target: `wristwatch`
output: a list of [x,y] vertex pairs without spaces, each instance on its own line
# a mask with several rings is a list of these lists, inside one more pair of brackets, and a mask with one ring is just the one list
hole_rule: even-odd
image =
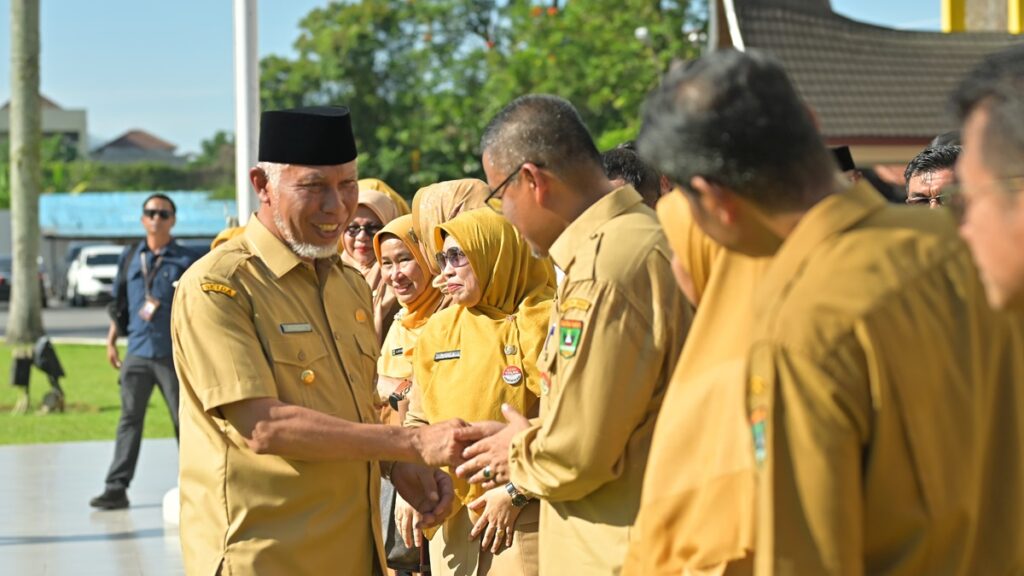
[[519,491],[513,483],[509,482],[505,487],[511,498],[513,506],[520,508],[529,503],[530,499]]

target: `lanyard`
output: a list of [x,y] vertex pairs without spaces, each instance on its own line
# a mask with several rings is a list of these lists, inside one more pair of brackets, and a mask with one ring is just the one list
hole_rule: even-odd
[[157,255],[155,259],[153,270],[149,272],[146,258],[145,251],[140,251],[140,266],[144,281],[145,294],[147,298],[150,297],[152,284],[155,278],[163,259],[164,253]]

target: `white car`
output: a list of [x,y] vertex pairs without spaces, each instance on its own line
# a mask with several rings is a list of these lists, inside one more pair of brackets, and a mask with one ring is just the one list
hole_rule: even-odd
[[70,264],[67,272],[66,295],[72,306],[83,306],[91,302],[97,302],[111,299],[113,283],[118,272],[117,267],[118,259],[124,250],[124,246],[112,245],[95,245],[83,247],[78,255]]

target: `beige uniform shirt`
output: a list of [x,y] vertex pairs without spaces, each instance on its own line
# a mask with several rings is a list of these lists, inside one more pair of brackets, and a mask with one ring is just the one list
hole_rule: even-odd
[[753,567],[755,487],[756,481],[753,447],[746,411],[746,360],[750,347],[755,294],[770,258],[754,258],[708,245],[710,241],[693,222],[685,200],[680,199],[671,224],[677,237],[687,238],[676,257],[693,277],[695,290],[701,297],[692,326],[662,406],[662,415],[655,428],[645,477],[641,506],[632,534],[624,574],[630,576],[751,574]]
[[749,418],[759,472],[756,559],[758,574],[1018,574],[1024,572],[1024,405],[1024,350],[1020,320],[990,311],[968,252],[947,213],[890,206],[870,187],[862,185],[849,192],[825,199],[809,212],[776,254],[759,288],[749,368]]
[[377,462],[355,461],[312,462],[254,453],[221,413],[221,406],[247,399],[269,397],[356,422],[375,421],[373,379],[378,350],[370,306],[369,290],[359,273],[335,259],[320,261],[322,281],[311,263],[304,263],[254,217],[242,234],[194,264],[182,278],[176,291],[172,321],[175,363],[181,386],[181,539],[186,573],[198,575],[214,574],[223,562],[223,574],[370,574],[382,548],[379,530],[379,475]]
[[652,433],[664,393],[690,323],[691,312],[673,278],[667,244],[654,215],[631,186],[617,189],[594,204],[566,229],[550,249],[551,258],[567,274],[557,290],[549,336],[537,364],[543,374],[541,386],[541,415],[539,423],[514,438],[510,448],[511,479],[520,488],[543,499],[540,526],[540,574],[605,575],[618,573],[624,560],[629,532],[639,506],[641,484]]

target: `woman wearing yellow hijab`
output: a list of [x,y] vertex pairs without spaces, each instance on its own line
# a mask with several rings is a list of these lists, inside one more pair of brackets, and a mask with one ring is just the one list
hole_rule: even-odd
[[[433,278],[430,274],[412,230],[412,215],[405,215],[397,218],[386,225],[374,238],[374,248],[384,281],[395,295],[402,308],[396,315],[384,341],[378,363],[378,393],[385,406],[389,397],[398,389],[403,395],[413,376],[412,353],[419,335],[427,321],[438,309],[441,299],[441,292],[432,285]],[[392,423],[401,425],[401,417]]]
[[374,236],[387,224],[398,217],[398,208],[387,194],[373,190],[360,188],[357,208],[352,220],[347,226],[341,239],[342,260],[360,271],[371,289],[374,320],[379,341],[383,339],[399,306],[394,294],[384,281],[374,250],[373,243]]
[[[442,274],[454,305],[433,315],[421,334],[413,356],[415,381],[407,426],[458,417],[470,421],[501,419],[501,405],[506,403],[525,413],[535,412],[539,402],[540,374],[535,363],[546,337],[553,296],[551,261],[536,259],[519,233],[503,217],[486,208],[463,213],[433,230],[433,241],[442,248]],[[453,476],[456,498],[453,512],[429,543],[433,575],[537,574],[536,558],[538,506],[536,502],[524,503],[515,488],[500,487],[487,491]]]

